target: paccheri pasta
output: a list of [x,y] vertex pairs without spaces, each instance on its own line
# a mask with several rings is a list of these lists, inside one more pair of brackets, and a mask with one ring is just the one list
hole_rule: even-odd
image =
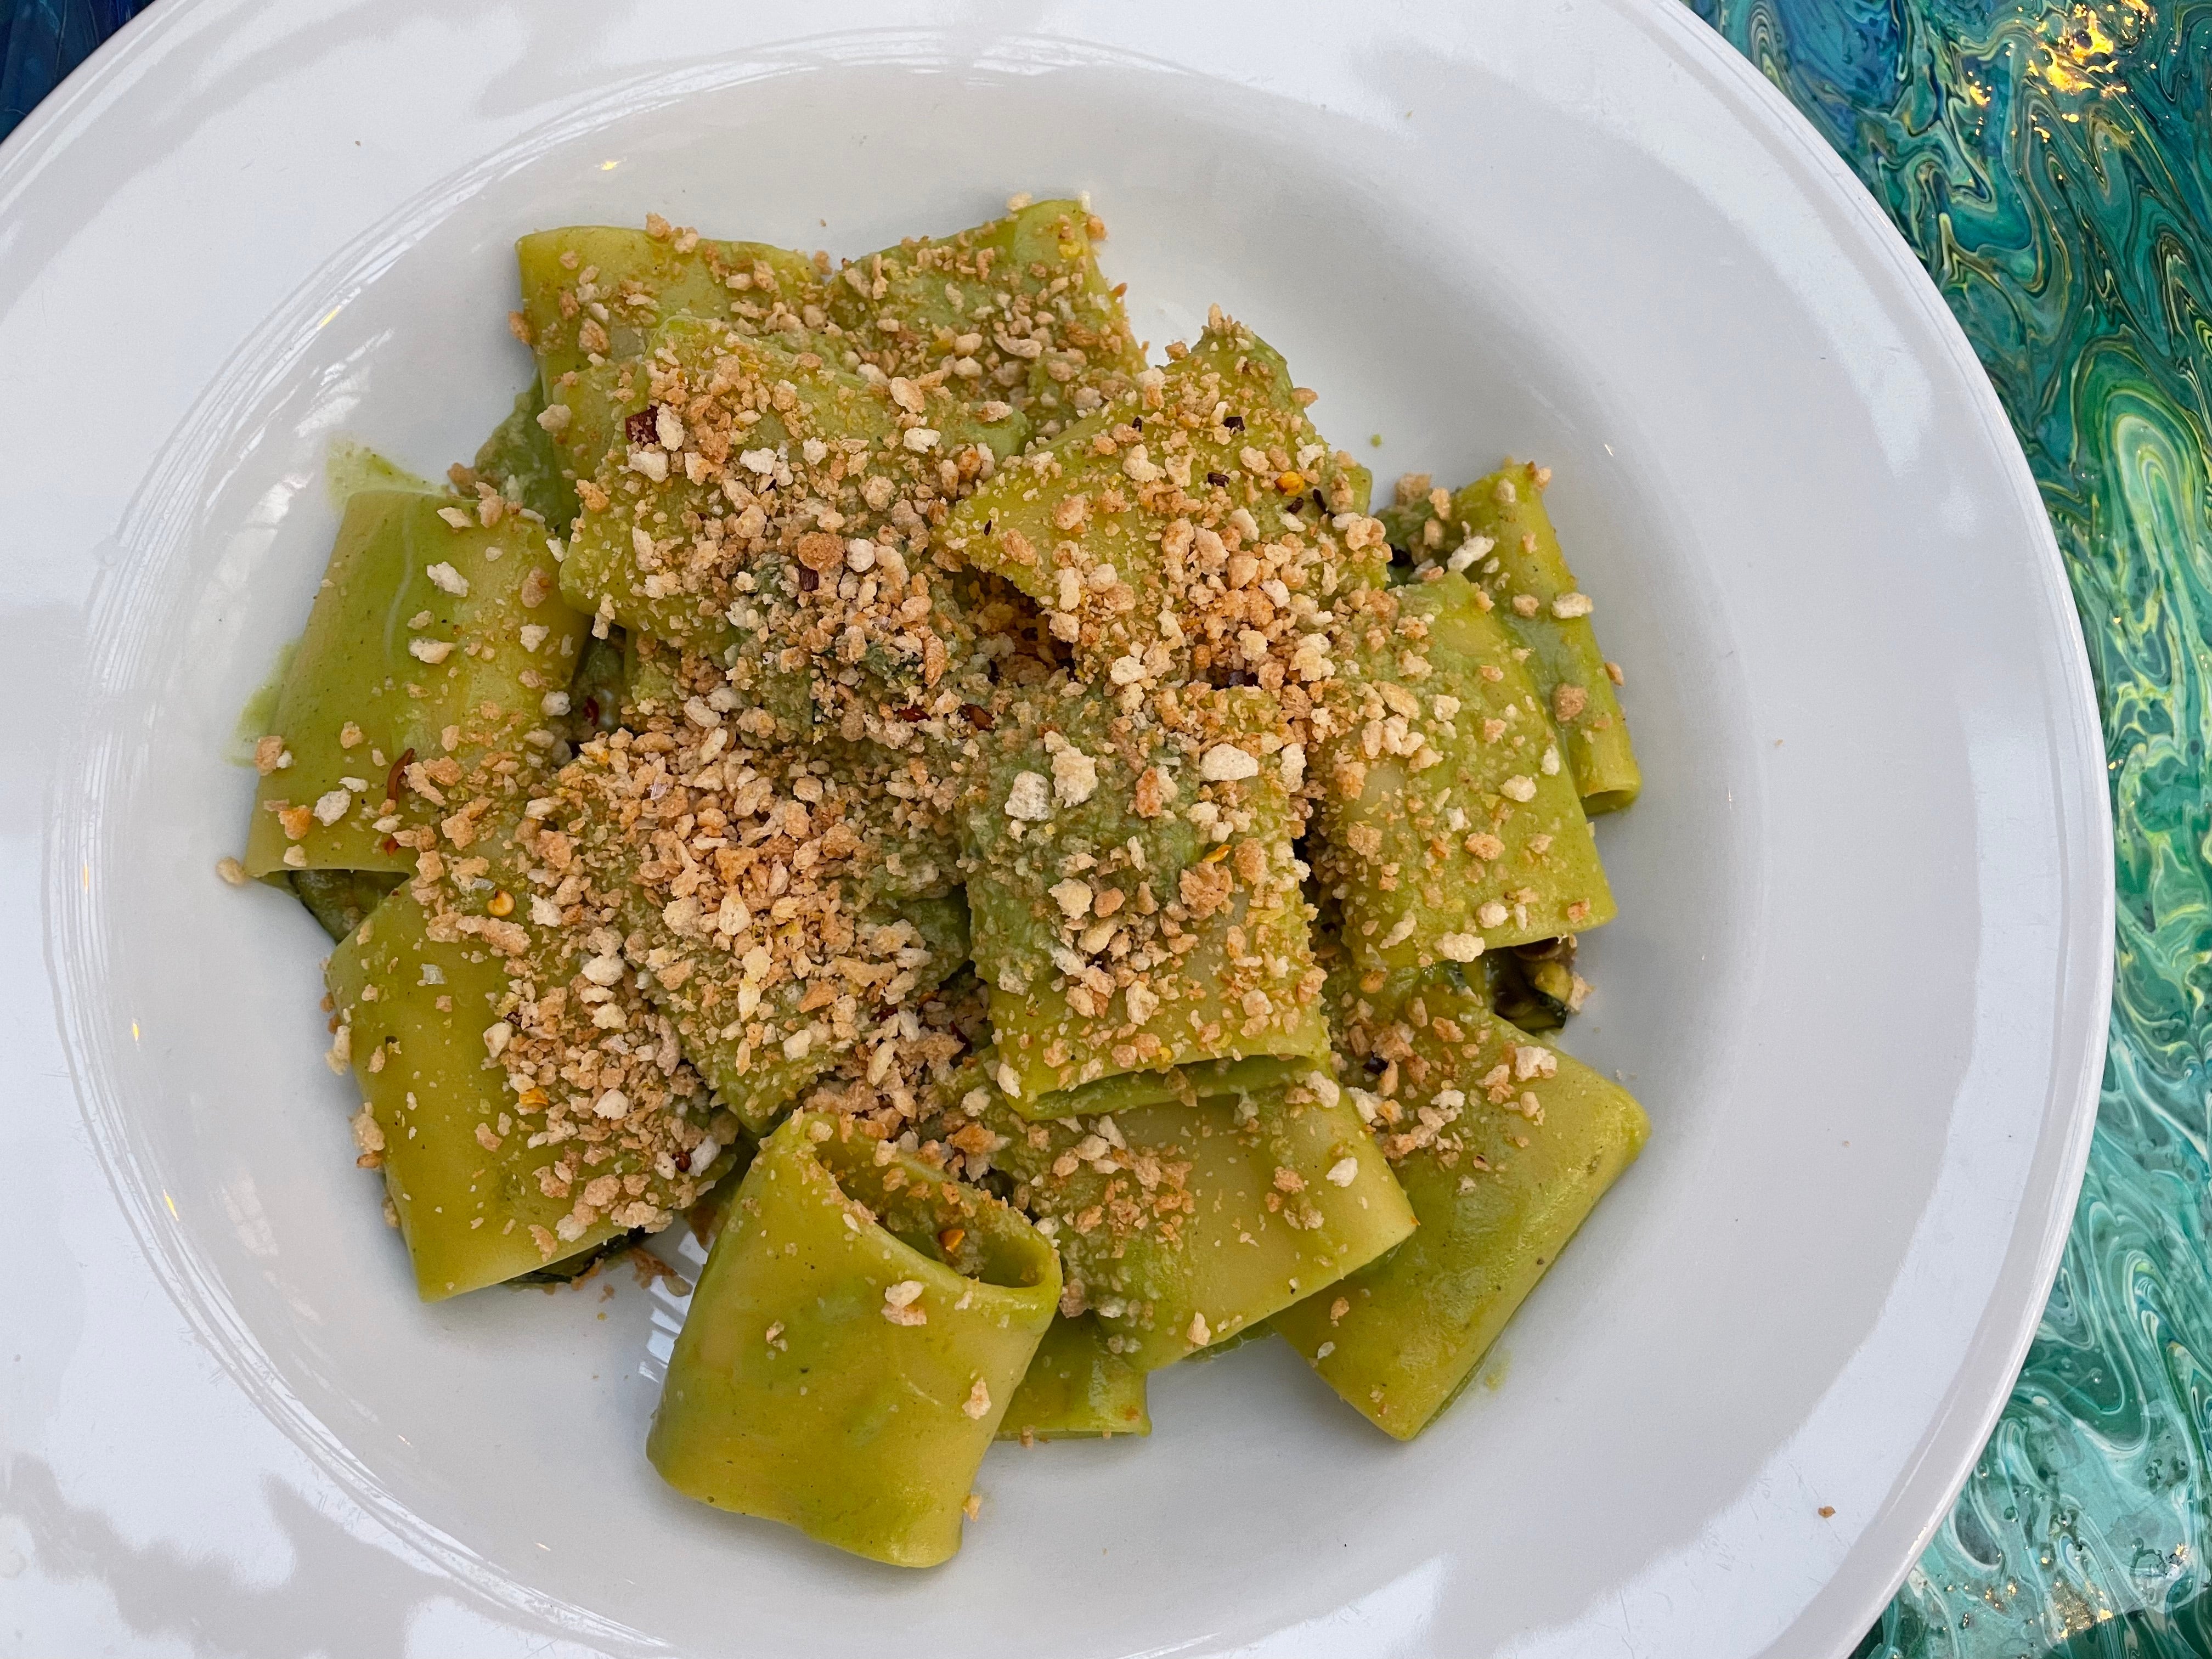
[[452,485],[356,493],[265,738],[245,855],[223,873],[291,887],[331,935],[332,1062],[359,1079],[358,1162],[380,1173],[423,1298],[572,1275],[687,1216],[711,1245],[647,1449],[678,1490],[884,1561],[926,1566],[952,1554],[989,1444],[1148,1432],[1147,1373],[1230,1343],[1279,1334],[1354,1407],[1401,1439],[1432,1420],[1646,1136],[1641,1109],[1546,1036],[1583,1004],[1575,939],[1614,914],[1589,819],[1628,805],[1641,785],[1616,686],[1542,503],[1548,472],[1514,463],[1454,494],[1413,477],[1373,516],[1367,472],[1321,436],[1282,357],[1217,308],[1200,337],[1150,363],[1095,256],[1104,230],[1084,204],[1015,198],[1001,220],[845,262],[676,228],[563,228],[524,238],[514,332],[537,354],[537,378]]

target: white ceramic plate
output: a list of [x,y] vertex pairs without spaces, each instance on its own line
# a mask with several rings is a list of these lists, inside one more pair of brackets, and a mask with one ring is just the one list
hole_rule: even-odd
[[[1747,66],[1667,0],[1200,8],[1132,0],[775,8],[573,0],[164,0],[0,153],[0,603],[16,665],[0,795],[0,922],[8,951],[0,1121],[0,1644],[15,1651],[1066,1655],[1808,1656],[1841,1651],[1874,1615],[1939,1519],[1998,1409],[2052,1275],[2085,1152],[2102,1048],[2111,922],[2103,757],[2072,610],[2030,477],[1968,349],[1920,271],[1841,167]],[[212,866],[240,842],[252,777],[223,763],[237,712],[304,616],[334,523],[321,472],[332,434],[354,434],[425,471],[470,453],[528,371],[504,327],[518,232],[658,210],[713,231],[852,252],[983,218],[1011,191],[1091,191],[1145,334],[1164,344],[1220,301],[1287,351],[1326,430],[1377,465],[1465,477],[1510,450],[1554,465],[1553,509],[1620,660],[1649,787],[1602,836],[1623,917],[1589,943],[1598,994],[1570,1044],[1640,1092],[1653,1142],[1510,1330],[1480,1387],[1410,1448],[1376,1437],[1274,1344],[1158,1378],[1150,1442],[994,1451],[963,1554],[929,1575],[877,1569],[674,1498],[642,1461],[654,1299],[630,1285],[419,1306],[345,1133],[350,1083],[324,1070],[314,927],[276,894],[222,888]]]

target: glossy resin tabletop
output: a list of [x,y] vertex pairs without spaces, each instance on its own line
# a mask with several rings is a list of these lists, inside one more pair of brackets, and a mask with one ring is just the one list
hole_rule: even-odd
[[[1954,1513],[1860,1654],[1984,1656],[2212,1652],[2205,1559],[2207,1376],[2212,1362],[2205,993],[2212,930],[2204,757],[2212,601],[2212,0],[2039,5],[2002,0],[1693,0],[1694,9],[1765,71],[1849,161],[1924,262],[1983,358],[2041,483],[2081,610],[2104,711],[2117,832],[2118,969],[2102,1112],[2071,1242],[2038,1339],[2001,1422]],[[134,0],[0,0],[0,135],[140,3]],[[0,1521],[40,1497],[0,1480]],[[14,1555],[0,1533],[0,1605]]]

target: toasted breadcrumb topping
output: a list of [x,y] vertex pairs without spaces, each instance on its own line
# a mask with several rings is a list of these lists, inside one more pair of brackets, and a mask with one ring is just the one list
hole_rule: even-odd
[[[659,1228],[701,1200],[741,1139],[793,1106],[967,1182],[994,1182],[1061,1245],[1065,1314],[1138,1318],[1108,1263],[1139,1236],[1176,1244],[1196,1212],[1188,1145],[1132,1145],[1109,1116],[1030,1123],[1003,1100],[1222,1054],[1316,1055],[1279,1100],[1290,1112],[1352,1105],[1391,1162],[1421,1152],[1474,1173],[1494,1167],[1468,1136],[1473,1112],[1537,1127],[1556,1055],[1492,1024],[1377,1001],[1381,971],[1328,988],[1310,926],[1328,905],[1352,955],[1417,949],[1419,968],[1479,966],[1491,934],[1525,927],[1553,866],[1560,738],[1591,707],[1581,685],[1533,696],[1518,653],[1474,661],[1444,641],[1443,603],[1580,623],[1587,596],[1510,592],[1495,559],[1425,475],[1399,479],[1395,510],[1425,511],[1418,586],[1393,586],[1384,524],[1366,513],[1364,472],[1320,439],[1279,357],[1217,308],[1200,340],[1149,368],[1090,257],[1096,218],[1012,206],[1014,221],[830,267],[766,258],[649,217],[647,238],[728,298],[723,313],[664,319],[654,285],[610,279],[567,251],[553,315],[513,319],[520,337],[580,356],[537,422],[565,458],[581,509],[566,544],[489,484],[441,513],[457,533],[518,520],[568,572],[602,572],[588,654],[627,641],[626,691],[531,668],[524,707],[483,703],[422,753],[383,754],[313,800],[269,802],[289,843],[357,817],[415,866],[402,892],[431,942],[487,954],[507,976],[481,1042],[506,1091],[474,1136],[486,1154],[541,1153],[530,1179],[569,1208],[537,1242],[549,1260],[595,1227]],[[428,673],[501,649],[549,656],[559,582],[535,567],[498,641],[413,619],[405,650]],[[1275,1165],[1264,1213],[1300,1229],[1361,1178],[1361,1159],[1341,1147],[1318,1165]],[[1386,922],[1358,913],[1358,894],[1412,897],[1460,922],[1418,939],[1413,909]],[[366,1109],[353,1121],[360,1164],[386,1165],[395,1130]],[[918,1327],[929,1316],[921,1281],[888,1286],[881,1317]],[[456,602],[485,582],[446,559],[423,574]],[[1305,1036],[1326,1016],[1347,1069],[1340,1075]],[[253,755],[264,780],[294,763],[274,734]],[[333,1054],[374,1074],[388,1056],[349,1052],[343,1024]],[[1194,1311],[1182,1335],[1201,1347],[1222,1334]],[[1575,891],[1567,919],[1590,915],[1600,895]],[[619,416],[594,435],[592,396]],[[346,722],[349,753],[376,727]],[[1248,1113],[1224,1133],[1264,1137]],[[966,1413],[993,1408],[979,1377]]]

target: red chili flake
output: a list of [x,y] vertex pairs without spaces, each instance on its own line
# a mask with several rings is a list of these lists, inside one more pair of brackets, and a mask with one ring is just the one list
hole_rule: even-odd
[[651,447],[658,443],[658,416],[659,405],[650,403],[642,410],[626,417],[624,424],[625,434],[631,445],[641,447]]
[[385,799],[396,804],[400,799],[400,791],[405,785],[404,769],[416,760],[416,750],[410,746],[403,752],[392,764],[387,775]]
[[583,711],[586,723],[595,726],[599,724],[600,717],[600,707],[596,696],[587,696],[583,704]]
[[400,849],[395,836],[386,836],[380,844],[382,851],[389,854],[397,853]]
[[973,703],[966,703],[962,706],[961,712],[972,726],[981,731],[990,731],[995,727],[995,717],[986,708]]
[[915,705],[906,705],[894,711],[897,718],[908,723],[919,723],[926,718],[925,711]]

